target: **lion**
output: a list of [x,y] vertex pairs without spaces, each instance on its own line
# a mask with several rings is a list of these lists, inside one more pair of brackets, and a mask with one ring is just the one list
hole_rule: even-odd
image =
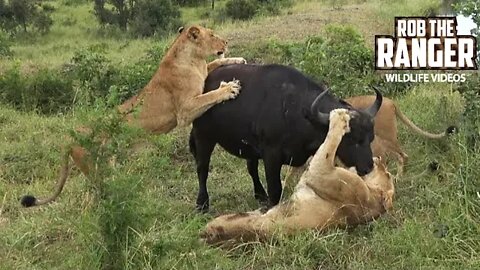
[[[153,134],[163,134],[169,132],[178,126],[186,126],[216,104],[235,98],[239,93],[241,86],[239,81],[222,82],[216,90],[203,94],[204,81],[210,72],[223,65],[247,63],[244,58],[223,58],[217,59],[207,64],[206,59],[211,56],[223,56],[227,49],[227,41],[214,34],[213,30],[197,26],[192,26],[187,29],[179,28],[179,34],[161,61],[158,69],[146,86],[136,95],[132,97],[118,107],[118,111],[129,125],[139,127]],[[71,157],[82,173],[88,177],[94,167],[87,151],[79,145],[74,144],[65,148],[61,168],[55,191],[51,196],[45,199],[38,199],[30,195],[24,196],[21,200],[21,204],[26,207],[42,205],[54,201],[61,192],[69,174],[69,162]],[[76,130],[83,133],[92,132],[89,128],[81,127]]]
[[349,120],[356,115],[344,109],[335,109],[330,114],[330,121],[328,134],[324,142],[313,157],[308,168],[303,174],[292,195],[289,200],[272,208],[263,215],[259,210],[252,212],[223,215],[212,220],[200,234],[202,240],[208,244],[225,246],[234,245],[240,242],[263,241],[271,238],[275,231],[290,234],[299,231],[312,229],[322,231],[332,228],[352,226],[368,222],[377,218],[393,207],[394,185],[392,176],[386,169],[380,158],[374,158],[374,168],[372,172],[362,177],[347,169],[335,166],[335,154],[342,137],[349,132]]
[[[396,177],[403,175],[404,165],[408,160],[408,155],[402,150],[397,138],[397,117],[409,128],[416,133],[431,139],[440,139],[455,132],[456,128],[453,126],[448,127],[444,132],[436,134],[425,131],[417,126],[401,112],[398,106],[393,100],[384,97],[380,108],[374,119],[375,123],[374,128],[375,137],[371,145],[373,156],[380,156],[385,159],[387,155],[392,153],[396,156],[398,163]],[[376,97],[372,95],[366,96],[356,96],[345,99],[345,101],[357,109],[364,109],[369,107]]]

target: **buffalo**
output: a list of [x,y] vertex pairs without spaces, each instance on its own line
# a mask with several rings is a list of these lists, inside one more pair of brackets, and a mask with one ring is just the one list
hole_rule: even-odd
[[[282,189],[280,175],[281,165],[302,166],[324,141],[328,131],[330,111],[337,108],[347,108],[354,116],[350,122],[351,132],[344,136],[335,154],[346,167],[355,167],[360,176],[366,175],[373,169],[373,160],[370,145],[374,138],[374,117],[382,104],[382,95],[376,90],[376,101],[366,110],[356,110],[347,103],[337,98],[330,93],[325,85],[316,83],[294,68],[280,65],[248,65],[224,66],[210,73],[205,82],[205,92],[216,89],[222,81],[240,80],[242,87],[241,93],[237,99],[215,106],[194,121],[189,143],[191,151],[195,158],[199,183],[199,190],[196,203],[198,211],[206,211],[209,207],[209,198],[206,185],[212,151],[218,142],[230,154],[247,160],[247,167],[253,181],[255,198],[261,201],[268,201],[269,206],[276,205],[280,200]],[[267,184],[268,197],[259,180],[258,171],[258,159],[263,159]]]

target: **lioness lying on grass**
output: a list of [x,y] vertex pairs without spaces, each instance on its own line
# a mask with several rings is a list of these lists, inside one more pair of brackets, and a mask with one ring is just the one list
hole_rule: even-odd
[[[227,58],[217,59],[207,64],[206,59],[211,56],[221,56],[226,52],[227,42],[214,34],[212,30],[198,26],[192,26],[187,29],[180,28],[180,33],[164,56],[157,71],[147,85],[137,94],[118,107],[118,111],[124,115],[124,119],[130,124],[144,129],[154,134],[161,134],[166,133],[178,126],[184,126],[188,125],[211,107],[221,102],[235,98],[239,93],[241,87],[239,81],[222,82],[217,90],[203,94],[204,83],[208,73],[223,65],[247,63],[244,58]],[[63,156],[59,179],[53,195],[45,199],[37,199],[30,195],[24,196],[20,202],[25,207],[40,205],[53,201],[61,192],[69,173],[69,161],[71,156],[79,169],[88,176],[94,168],[89,153],[79,145],[67,146]],[[84,133],[91,132],[89,128],[82,127],[77,130]]]
[[327,137],[314,156],[307,169],[303,174],[290,200],[274,207],[264,214],[258,211],[252,212],[223,215],[208,223],[205,230],[201,233],[201,237],[207,244],[228,244],[268,239],[277,229],[286,233],[292,233],[296,231],[308,229],[323,230],[334,227],[342,227],[364,223],[373,220],[392,208],[394,189],[392,177],[386,170],[380,159],[374,158],[375,167],[372,172],[363,177],[358,176],[355,172],[334,165],[335,153],[343,135],[349,132],[349,121],[352,116],[346,109],[335,109],[330,114],[330,122]]

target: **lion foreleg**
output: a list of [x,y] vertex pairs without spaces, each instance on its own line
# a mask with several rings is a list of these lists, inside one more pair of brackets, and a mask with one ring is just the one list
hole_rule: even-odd
[[347,110],[342,110],[338,109],[331,112],[330,117],[329,131],[323,144],[319,148],[313,157],[311,161],[308,169],[306,172],[314,175],[318,175],[322,172],[329,171],[335,168],[335,155],[338,147],[341,141],[343,136],[349,131],[349,123],[350,117]]
[[225,65],[238,64],[245,64],[247,63],[245,59],[240,57],[236,57],[234,58],[230,58],[216,59],[213,61],[207,64],[207,69],[208,73],[209,73],[221,66]]
[[330,124],[326,139],[312,159],[308,169],[302,177],[303,182],[312,189],[321,197],[329,200],[338,201],[342,201],[345,203],[355,203],[368,199],[368,189],[363,180],[358,175],[340,167],[335,167],[335,154],[343,136],[349,131],[349,124],[350,116],[346,110],[333,110],[330,116]]
[[223,82],[221,83],[219,88],[215,90],[196,96],[189,100],[185,101],[177,114],[177,123],[180,127],[189,125],[191,123],[209,109],[220,102],[235,98],[239,93],[241,88],[238,80],[234,80],[227,83]]

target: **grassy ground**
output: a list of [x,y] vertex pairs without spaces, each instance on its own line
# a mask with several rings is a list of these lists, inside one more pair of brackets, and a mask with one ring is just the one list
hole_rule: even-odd
[[[235,158],[220,149],[216,149],[213,155],[209,183],[212,211],[207,215],[194,212],[197,184],[194,161],[188,151],[188,129],[179,129],[168,135],[153,137],[142,151],[122,156],[113,171],[106,175],[105,181],[89,182],[74,168],[63,194],[57,202],[41,208],[22,209],[17,200],[25,193],[44,195],[50,193],[57,176],[63,137],[73,127],[92,120],[104,113],[95,109],[81,110],[62,116],[45,117],[30,113],[22,113],[1,105],[0,112],[0,241],[0,269],[96,269],[106,265],[114,265],[122,269],[421,269],[480,269],[480,209],[478,196],[480,156],[467,149],[463,132],[444,141],[429,141],[412,134],[400,125],[400,140],[410,158],[405,175],[397,183],[394,210],[375,222],[346,231],[336,230],[323,233],[306,232],[290,237],[280,237],[269,243],[243,246],[234,250],[224,250],[207,247],[198,242],[198,233],[213,216],[219,213],[251,210],[258,207],[244,161]],[[278,17],[256,18],[252,22],[223,24],[217,27],[221,33],[231,37],[239,48],[246,50],[255,43],[272,37],[295,40],[321,31],[321,26],[330,22],[349,23],[358,26],[364,35],[388,32],[393,25],[392,14],[409,15],[422,8],[424,1],[402,1],[402,8],[387,1],[357,3],[334,6],[329,2],[299,1],[289,12]],[[107,44],[112,57],[120,61],[136,60],[155,40],[126,40],[123,49],[117,39],[101,38],[88,32],[92,26],[87,12],[80,6],[77,13],[64,6],[66,19],[78,15],[75,30],[67,36],[69,26],[57,27],[48,37],[33,44],[17,43],[14,48],[17,57],[23,63],[60,65],[79,47],[101,42]],[[415,87],[396,99],[403,112],[425,129],[439,131],[452,124],[459,124],[463,101],[449,84],[428,84]],[[433,160],[439,163],[439,170],[430,173],[428,166]],[[190,8],[185,15],[193,20],[201,20]],[[60,53],[50,52],[57,43],[63,46]]]

